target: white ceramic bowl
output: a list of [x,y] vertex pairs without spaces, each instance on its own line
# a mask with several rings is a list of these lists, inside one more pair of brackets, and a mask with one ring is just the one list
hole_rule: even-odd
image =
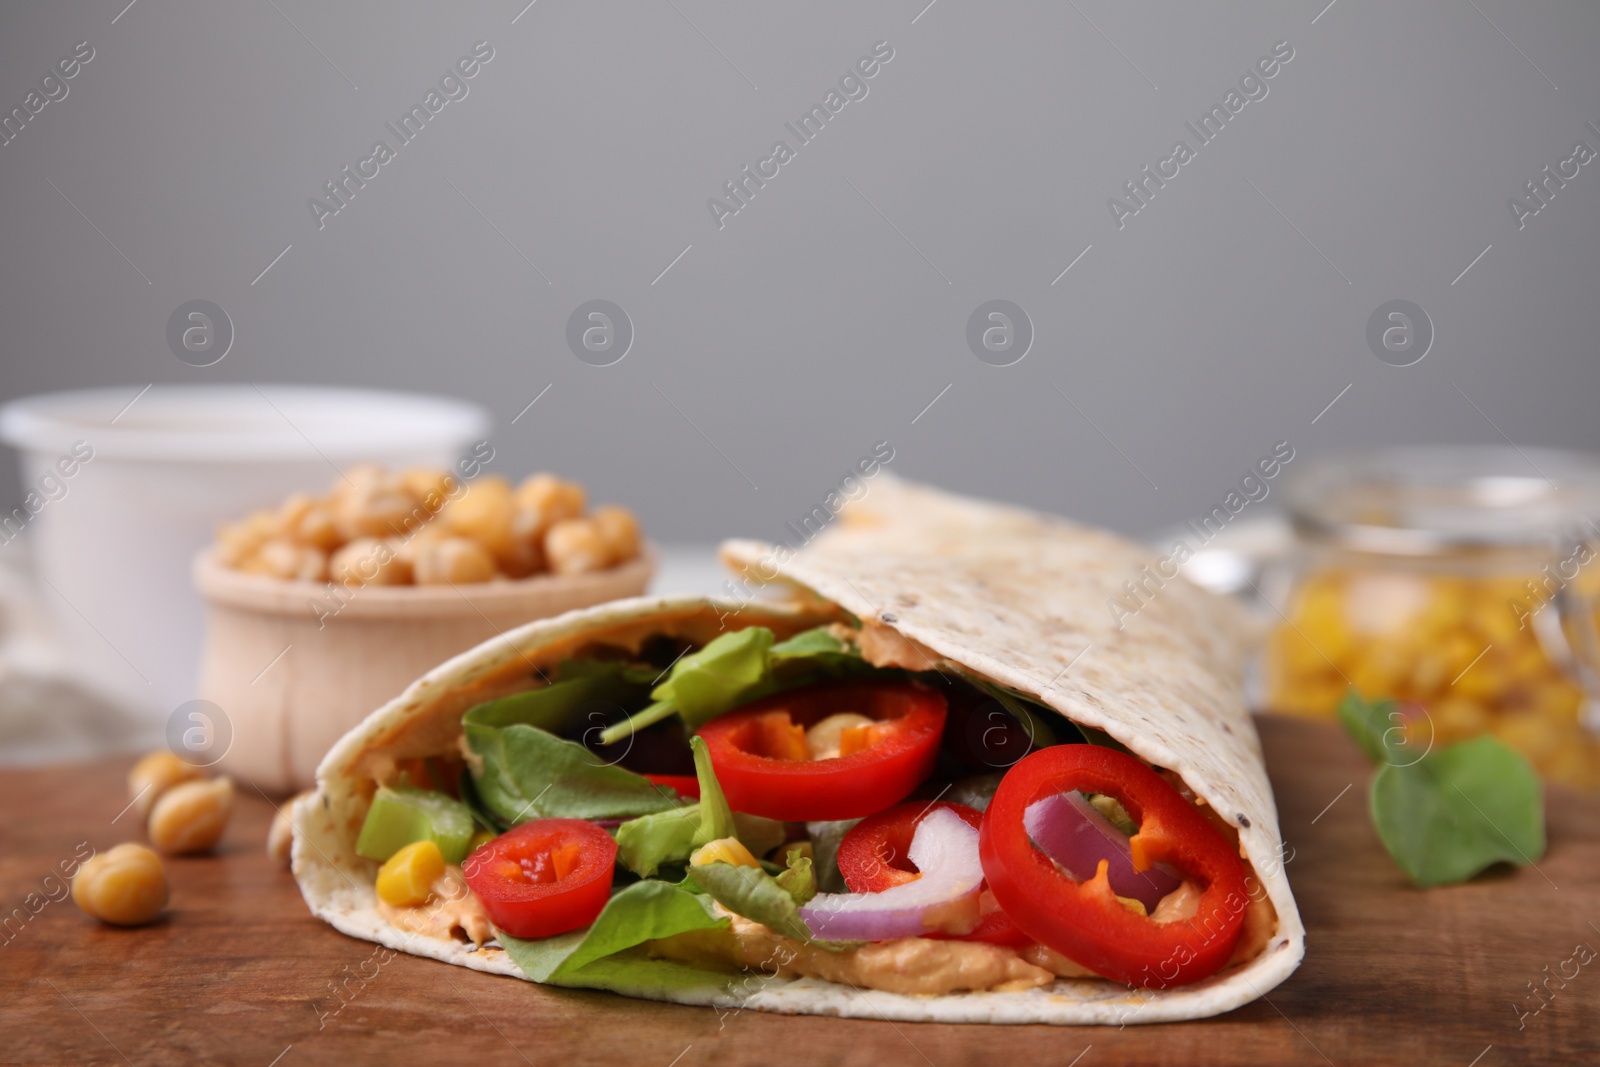
[[381,391],[277,385],[154,385],[49,394],[17,400],[0,409],[0,440],[19,448],[25,501],[21,514],[0,515],[0,543],[24,527],[33,544],[43,595],[52,608],[86,683],[149,717],[152,736],[159,736],[171,712],[195,697],[203,624],[202,605],[191,584],[190,561],[213,537],[218,524],[276,504],[295,491],[320,490],[346,465],[366,460],[389,466],[451,466],[491,426],[487,411],[462,401]]

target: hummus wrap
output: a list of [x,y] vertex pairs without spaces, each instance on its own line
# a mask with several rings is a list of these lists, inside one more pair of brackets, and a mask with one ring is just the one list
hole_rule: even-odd
[[[738,915],[704,944],[685,934],[639,945],[611,960],[598,959],[553,982],[687,1004],[908,1021],[1121,1025],[1208,1017],[1252,1001],[1291,975],[1304,953],[1304,931],[1287,879],[1273,798],[1239,679],[1247,621],[1234,605],[1175,578],[1150,579],[1151,553],[1114,535],[1014,508],[959,497],[884,477],[874,480],[869,496],[844,508],[838,522],[798,552],[749,540],[725,543],[722,557],[737,571],[726,598],[634,598],[525,625],[436,667],[341,740],[318,767],[318,789],[294,805],[293,869],[311,911],[344,933],[411,953],[511,977],[545,976],[517,939],[472,936],[483,920],[435,906],[412,922],[377,898],[377,864],[356,849],[376,791],[421,761],[462,752],[474,768],[462,721],[470,710],[540,688],[575,660],[615,661],[665,641],[696,651],[725,635],[763,627],[781,644],[829,626],[869,666],[979,686],[1069,720],[1087,741],[1128,753],[1156,769],[1209,819],[1243,861],[1250,897],[1238,946],[1220,969],[1190,984],[1132,986],[1097,976],[1058,955],[1053,962],[1021,951],[969,990],[928,993],[906,974],[919,968],[960,969],[993,946],[913,937],[839,953],[799,945],[769,968],[771,945],[791,941]],[[1128,602],[1128,582],[1142,590],[1138,613],[1112,612],[1108,601]],[[763,582],[788,590],[787,600],[756,595]],[[979,961],[993,966],[1007,948]]]

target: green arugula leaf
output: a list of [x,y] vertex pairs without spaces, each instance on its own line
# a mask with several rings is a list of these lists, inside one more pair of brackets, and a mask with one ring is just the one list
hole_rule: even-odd
[[1371,818],[1388,853],[1417,886],[1429,887],[1466,881],[1494,863],[1533,864],[1543,855],[1546,844],[1541,783],[1526,759],[1491,736],[1478,737],[1417,756],[1408,751],[1404,728],[1393,701],[1368,702],[1352,691],[1340,708],[1340,718],[1372,759],[1383,763],[1369,788]]
[[475,799],[500,822],[509,827],[537,817],[567,817],[591,819],[628,817],[675,808],[678,802],[641,775],[605,763],[583,745],[560,738],[548,731],[565,729],[575,715],[589,714],[642,693],[642,688],[617,675],[596,675],[552,684],[548,687],[477,705],[462,720],[468,747],[482,760],[482,769],[474,771]]
[[687,877],[729,911],[766,926],[780,934],[804,942],[811,941],[811,932],[799,915],[796,897],[774,877],[758,867],[736,866],[719,861],[689,868]]
[[708,930],[728,927],[729,919],[715,915],[708,898],[663,881],[638,881],[615,893],[590,927],[549,938],[534,940],[515,939],[497,930],[495,936],[519,968],[536,982],[560,985],[586,986],[583,972],[597,962],[649,941],[695,930]]
[[644,877],[654,874],[664,862],[685,861],[695,849],[714,840],[737,835],[734,818],[716,779],[704,741],[695,736],[690,741],[700,788],[700,801],[624,822],[616,831],[619,857],[629,869]]

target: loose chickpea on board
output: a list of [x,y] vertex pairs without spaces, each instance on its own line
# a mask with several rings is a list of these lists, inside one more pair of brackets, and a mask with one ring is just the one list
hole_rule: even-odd
[[163,863],[158,855],[150,849],[137,843],[125,843],[90,858],[76,871],[72,882],[71,895],[78,907],[92,917],[114,925],[133,926],[152,922],[160,915],[169,898],[169,888]]
[[204,776],[202,770],[184,761],[168,750],[159,750],[147,754],[139,760],[129,772],[128,783],[130,797],[141,816],[147,816],[159,797],[171,788],[182,783],[198,780]]
[[293,837],[292,814],[294,805],[304,798],[310,795],[312,791],[302,791],[278,808],[269,828],[266,844],[266,851],[269,857],[286,869],[290,867]]
[[278,579],[380,586],[462,584],[597,572],[638,558],[643,543],[638,521],[628,509],[610,504],[588,513],[585,487],[546,472],[534,473],[515,486],[502,476],[489,474],[462,483],[443,469],[413,468],[395,474],[369,463],[348,469],[323,498],[297,493],[273,511],[261,510],[218,530],[216,559],[227,568]]
[[156,803],[150,812],[147,830],[150,841],[161,852],[176,855],[185,855],[210,851],[219,843],[226,829],[231,814],[234,792],[232,780],[225,778],[183,783],[167,791]]

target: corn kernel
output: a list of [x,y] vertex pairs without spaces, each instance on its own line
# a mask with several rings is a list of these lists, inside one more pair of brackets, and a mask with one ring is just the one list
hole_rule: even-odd
[[431,840],[420,840],[405,846],[383,863],[376,880],[376,892],[383,902],[395,907],[410,907],[425,903],[431,895],[434,882],[445,873],[446,866],[439,846]]
[[712,841],[693,852],[690,858],[690,866],[701,866],[720,861],[735,866],[759,867],[759,863],[748,849],[737,838],[729,837]]

